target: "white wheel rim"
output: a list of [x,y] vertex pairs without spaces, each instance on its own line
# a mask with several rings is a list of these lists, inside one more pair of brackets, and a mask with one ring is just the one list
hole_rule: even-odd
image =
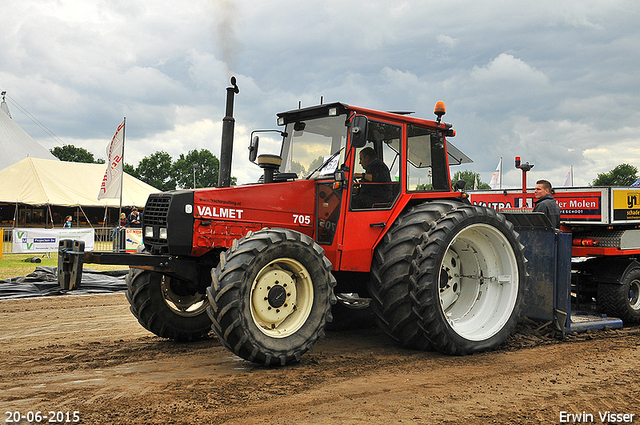
[[306,268],[299,262],[290,258],[281,258],[271,262],[261,269],[257,275],[251,287],[250,302],[251,315],[255,324],[265,335],[276,338],[283,338],[295,334],[306,322],[312,310],[314,296],[312,280]]
[[640,279],[635,279],[630,283],[629,292],[629,301],[630,307],[634,310],[640,310]]
[[164,275],[161,278],[161,287],[163,298],[168,307],[177,315],[185,317],[193,317],[198,315],[205,311],[208,304],[208,302],[205,294],[178,295],[173,290],[171,286],[171,278]]
[[457,334],[466,339],[476,341],[486,340],[498,333],[506,324],[511,316],[517,302],[519,282],[519,276],[517,258],[509,242],[502,232],[487,224],[474,224],[463,229],[448,246],[443,259],[439,276],[440,305],[450,326]]

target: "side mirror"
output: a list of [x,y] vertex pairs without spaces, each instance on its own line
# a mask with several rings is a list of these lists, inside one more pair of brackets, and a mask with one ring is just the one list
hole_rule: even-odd
[[456,182],[454,186],[454,190],[458,190],[462,191],[466,185],[466,181],[461,179],[457,181]]
[[368,120],[366,116],[362,116],[358,115],[352,120],[351,127],[351,143],[352,147],[359,148],[363,148],[366,144],[367,136]]
[[250,145],[248,149],[249,149],[249,160],[254,163],[257,157],[259,142],[259,136],[255,135],[251,139]]

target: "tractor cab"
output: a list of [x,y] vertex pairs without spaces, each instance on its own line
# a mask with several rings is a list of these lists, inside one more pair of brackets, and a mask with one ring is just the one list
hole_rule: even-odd
[[[343,174],[333,174],[338,170],[360,175],[364,170],[359,163],[359,152],[367,148],[373,149],[378,159],[384,163],[390,172],[391,182],[386,182],[393,190],[395,196],[399,191],[400,182],[404,182],[408,192],[450,191],[444,135],[451,137],[455,134],[450,124],[409,117],[407,112],[388,113],[349,106],[343,103],[332,103],[284,112],[278,114],[278,125],[285,126],[284,131],[274,130],[257,130],[253,132],[250,147],[250,160],[266,170],[274,169],[274,182],[295,179],[306,179],[341,178]],[[279,156],[273,153],[258,155],[259,138],[253,134],[266,131],[278,131],[283,137]],[[472,162],[469,158],[454,148],[456,154],[455,163]],[[406,172],[406,178],[400,175]],[[346,141],[350,138],[349,147]]]

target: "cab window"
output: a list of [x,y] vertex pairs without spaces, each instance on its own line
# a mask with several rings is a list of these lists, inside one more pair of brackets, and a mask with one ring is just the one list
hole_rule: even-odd
[[378,121],[370,120],[368,125],[367,142],[364,147],[356,150],[352,187],[351,210],[363,210],[391,208],[398,196],[401,164],[400,155],[401,126]]
[[409,124],[407,128],[407,191],[450,191],[450,183],[448,177],[443,137],[442,132]]

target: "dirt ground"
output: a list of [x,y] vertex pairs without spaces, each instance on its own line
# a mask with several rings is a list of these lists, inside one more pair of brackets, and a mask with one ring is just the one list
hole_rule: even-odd
[[25,415],[39,411],[48,417],[39,423],[58,423],[76,418],[83,424],[370,424],[477,424],[630,423],[640,423],[640,327],[592,332],[562,339],[555,332],[527,324],[499,351],[464,357],[452,357],[433,352],[410,351],[397,347],[375,328],[354,331],[330,332],[296,365],[271,370],[245,362],[227,352],[215,338],[191,344],[180,344],[160,339],[144,330],[130,313],[124,293],[103,295],[63,296],[0,301],[0,408],[5,423],[15,420],[15,412]]

